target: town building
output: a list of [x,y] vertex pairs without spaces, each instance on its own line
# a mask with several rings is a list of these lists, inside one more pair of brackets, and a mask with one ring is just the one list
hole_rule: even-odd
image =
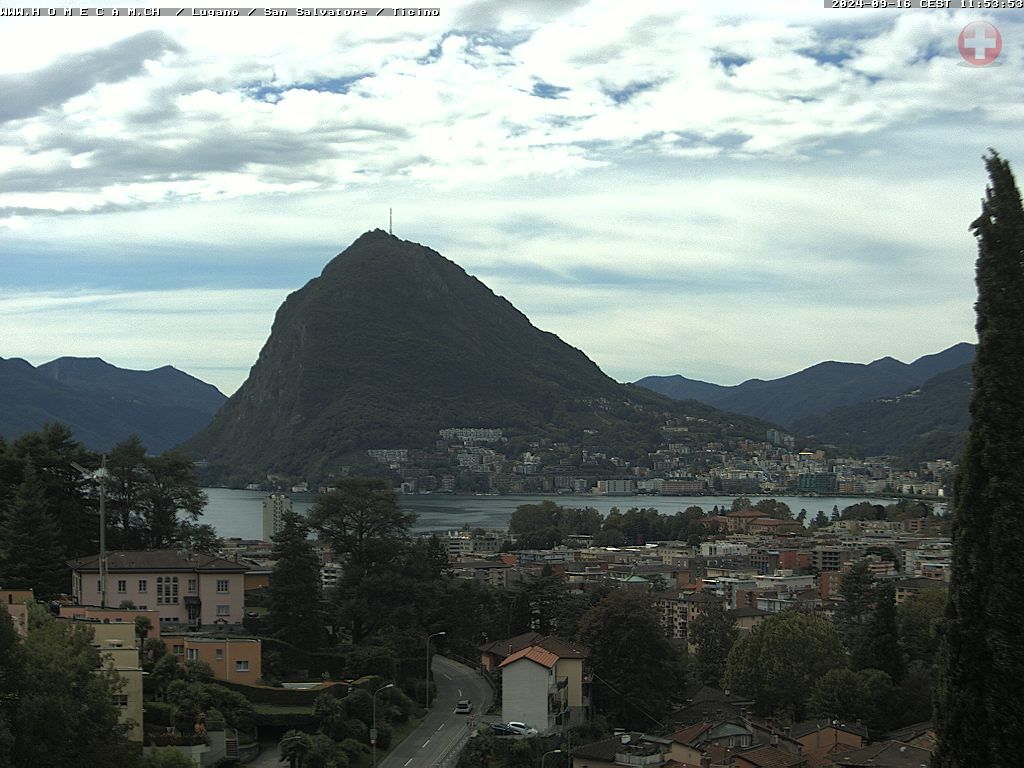
[[269,541],[282,530],[284,514],[293,512],[292,498],[284,494],[272,494],[263,500],[262,509],[262,537],[263,541]]
[[[159,627],[183,626],[193,629],[235,630],[241,627],[244,611],[245,565],[208,554],[190,553],[184,550],[158,550],[122,551],[109,552],[107,560],[107,595],[119,604],[127,602],[142,610],[154,609],[159,615]],[[79,605],[99,606],[100,602],[99,556],[93,555],[68,561],[72,574],[72,594]]]
[[209,665],[215,679],[247,685],[257,685],[262,678],[261,655],[262,644],[259,639],[247,638],[217,637],[178,633],[167,633],[163,638],[169,652],[183,662],[203,662]]

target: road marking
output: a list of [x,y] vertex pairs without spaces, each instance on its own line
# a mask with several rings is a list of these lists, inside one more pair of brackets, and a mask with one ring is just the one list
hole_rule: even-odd
[[444,723],[435,730],[435,734],[444,728]]
[[445,673],[442,673],[443,677],[444,677],[448,680],[452,680],[453,678],[449,675]]
[[460,687],[458,690],[458,694],[461,698],[463,694],[463,692],[461,688]]
[[411,764],[409,763],[412,763],[413,758],[408,759],[404,765],[407,766]]

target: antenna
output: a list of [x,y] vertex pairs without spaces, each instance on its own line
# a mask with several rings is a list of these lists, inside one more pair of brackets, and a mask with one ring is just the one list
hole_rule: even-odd
[[393,235],[393,209],[389,207],[389,235]]

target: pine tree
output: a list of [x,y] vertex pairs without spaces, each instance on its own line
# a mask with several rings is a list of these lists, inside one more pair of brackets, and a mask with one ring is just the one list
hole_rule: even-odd
[[320,562],[307,536],[309,528],[304,517],[287,511],[282,517],[283,527],[274,537],[273,557],[276,561],[269,589],[270,623],[275,636],[302,648],[315,649],[323,645],[324,633],[323,615],[320,609]]
[[985,159],[990,181],[979,218],[970,226],[978,240],[976,326],[978,336],[971,407],[972,422],[955,489],[952,570],[939,672],[935,717],[939,740],[932,764],[937,768],[966,768],[971,765],[1004,768],[1020,764],[1020,749],[1024,739],[1024,656],[1019,649],[1019,591],[1024,579],[1024,562],[1020,554],[1024,536],[1021,502],[1024,435],[1024,313],[1024,208],[1008,163],[993,151]]
[[0,528],[0,582],[9,587],[33,588],[36,597],[47,599],[70,590],[70,577],[66,568],[55,522],[47,507],[44,485],[31,465],[26,465],[22,481]]

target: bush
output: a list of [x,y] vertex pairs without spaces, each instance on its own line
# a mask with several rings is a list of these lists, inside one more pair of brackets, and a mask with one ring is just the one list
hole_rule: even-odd
[[171,704],[163,702],[145,702],[143,709],[143,718],[144,724],[168,727],[172,726],[173,707]]

